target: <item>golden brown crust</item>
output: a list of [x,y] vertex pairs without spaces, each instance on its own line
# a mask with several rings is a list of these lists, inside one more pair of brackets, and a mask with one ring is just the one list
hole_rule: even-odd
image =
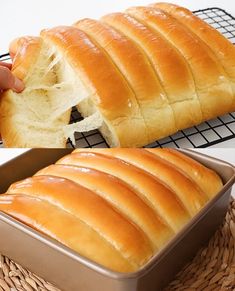
[[67,165],[61,165],[57,164],[48,167],[38,172],[36,175],[48,175],[67,178],[93,191],[105,199],[121,212],[125,216],[129,217],[136,224],[141,228],[142,228],[153,244],[155,249],[158,249],[159,245],[159,236],[166,240],[168,240],[172,235],[172,231],[169,231],[166,226],[157,215],[150,206],[141,199],[135,189],[120,179],[109,174],[89,168]]
[[[97,232],[104,239],[108,242],[123,255],[123,257],[131,261],[135,265],[140,266],[151,256],[153,251],[149,242],[142,230],[129,221],[105,200],[91,191],[69,180],[51,176],[37,176],[14,184],[8,189],[7,194],[14,194],[21,193],[25,195],[35,197],[47,202],[58,207],[77,218]],[[118,224],[118,232],[114,227]]]
[[37,37],[33,37],[29,36],[27,37],[22,37],[16,40],[15,41],[15,42],[11,44],[10,48],[10,52],[14,53],[14,57],[12,67],[12,71],[15,76],[24,81],[28,73],[32,67],[35,63],[39,54],[42,44],[41,38]]
[[147,150],[177,167],[198,184],[199,186],[209,198],[213,198],[221,189],[223,185],[220,177],[213,171],[178,151],[171,149],[145,149]]
[[[78,152],[63,158],[56,163],[60,164],[73,165],[77,166],[88,167],[108,173],[110,173],[129,184],[148,205],[154,209],[158,216],[174,230],[180,229],[186,222],[189,216],[194,210],[189,207],[190,201],[184,206],[183,204],[174,192],[168,187],[146,171],[145,171],[140,168],[116,158],[110,157],[111,153],[108,150],[107,154],[102,154],[87,150],[88,151]],[[159,246],[163,246],[164,239],[163,237],[159,238]],[[125,153],[128,150],[123,149]]]
[[[57,207],[43,200],[38,199],[20,194],[16,194],[12,195],[1,195],[0,200],[1,210],[28,225],[53,238],[81,254],[91,260],[101,264],[106,267],[121,272],[131,272],[136,270],[137,266],[126,259],[96,232],[81,221],[80,220]],[[97,251],[97,246],[100,246],[99,251]],[[61,223],[54,223],[54,221],[58,221]],[[75,233],[79,235],[74,236]],[[45,212],[46,214],[46,220],[45,217]]]
[[[182,173],[178,171],[178,168],[172,166],[167,162],[153,155],[145,150],[137,149],[111,149],[108,151],[104,149],[79,149],[75,150],[75,154],[71,155],[71,161],[76,153],[78,156],[79,163],[86,158],[89,160],[89,152],[93,155],[93,167],[96,167],[96,159],[104,162],[103,163],[102,168],[106,166],[105,162],[112,161],[112,164],[120,164],[120,172],[127,177],[127,173],[124,174],[125,168],[130,168],[129,173],[133,172],[137,169],[142,171],[142,177],[136,178],[136,184],[141,183],[142,187],[151,191],[149,187],[150,183],[144,180],[144,174],[147,172],[154,176],[155,185],[159,182],[164,187],[171,190],[176,196],[166,198],[166,194],[164,194],[166,201],[165,203],[169,205],[170,201],[178,198],[191,215],[195,215],[203,206],[206,202],[207,198],[198,185]],[[179,211],[177,207],[172,205],[172,209],[169,209],[165,217],[172,214],[174,210],[178,213]],[[160,192],[160,190],[153,186],[152,191]],[[90,163],[85,160],[85,164]],[[171,219],[177,221],[177,218]],[[162,201],[160,205],[164,205]],[[109,170],[111,171],[116,169]],[[161,190],[162,194],[163,190]]]
[[235,110],[235,48],[233,44],[217,30],[198,17],[194,15],[191,11],[186,8],[174,4],[166,3],[157,3],[151,5],[152,7],[159,8],[170,14],[170,15],[174,17],[194,33],[207,44],[210,48],[217,56],[224,68],[230,79],[233,89],[234,101],[233,110]]
[[[168,99],[169,104],[171,104],[174,113],[174,117],[177,130],[201,123],[202,119],[202,115],[200,106],[195,88],[194,80],[189,67],[187,63],[178,51],[160,34],[152,30],[129,15],[124,13],[112,13],[101,18],[104,22],[113,27],[124,34],[141,48],[148,58],[154,68]],[[178,80],[176,76],[180,76],[180,83]],[[168,116],[164,120],[168,120]],[[157,127],[157,123],[153,125]],[[184,114],[181,113],[183,109]]]
[[138,19],[138,20],[154,30],[154,32],[159,33],[170,42],[172,46],[178,50],[189,65],[193,75],[201,107],[203,118],[204,121],[227,113],[232,109],[234,98],[231,85],[227,75],[217,57],[209,47],[199,38],[195,34],[169,14],[163,10],[151,7],[134,7],[128,9],[127,13]]
[[127,115],[131,114],[129,103],[136,104],[128,85],[110,61],[105,55],[102,50],[98,48],[84,32],[74,27],[65,27],[61,26],[48,30],[44,30],[41,34],[42,38],[57,46],[63,53],[85,83],[90,87],[90,91],[95,95],[94,98],[95,103],[105,112],[107,111],[107,116],[112,119],[116,119],[122,115],[120,114]]
[[[140,107],[141,114],[145,123],[149,142],[160,138],[170,133],[177,131],[172,108],[169,103],[165,92],[152,66],[150,61],[141,49],[132,41],[123,34],[102,22],[90,19],[83,19],[74,25],[87,34],[101,47],[112,60],[129,83],[130,86]],[[165,121],[165,117],[168,116],[168,121],[166,125]],[[160,130],[156,131],[156,123],[159,129]]]

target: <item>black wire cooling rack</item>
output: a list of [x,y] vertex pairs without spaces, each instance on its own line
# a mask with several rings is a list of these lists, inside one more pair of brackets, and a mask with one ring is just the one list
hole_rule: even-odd
[[[160,147],[183,148],[204,148],[215,145],[220,144],[225,141],[232,140],[232,145],[235,146],[235,113],[232,113],[209,121],[197,126],[181,131],[176,134],[155,142],[147,146],[154,148]],[[224,10],[216,7],[210,8],[195,11],[194,13],[214,27],[218,30],[233,43],[235,44],[235,18]],[[108,146],[101,134],[96,130],[85,133],[79,133],[75,134],[76,146],[82,148],[95,147],[106,148]],[[71,121],[73,123],[82,120],[80,115],[74,107],[72,112]],[[9,61],[9,54],[0,56],[1,61]],[[68,143],[68,147],[74,147],[70,140]],[[0,148],[2,145],[0,141]]]

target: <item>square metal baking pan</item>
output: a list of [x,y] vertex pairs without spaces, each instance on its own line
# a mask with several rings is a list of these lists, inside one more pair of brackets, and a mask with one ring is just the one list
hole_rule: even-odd
[[[170,282],[174,276],[187,261],[189,261],[199,248],[205,244],[222,222],[228,208],[232,186],[235,181],[235,171],[233,166],[222,161],[188,150],[183,150],[184,153],[217,172],[222,177],[224,184],[223,188],[200,212],[174,237],[162,251],[157,254],[144,266],[138,271],[134,273],[123,274],[111,271],[85,258],[54,240],[30,228],[5,214],[0,212],[0,253],[9,257],[38,275],[49,281],[65,291],[155,291],[160,290]],[[24,178],[31,176],[38,170],[56,161],[61,157],[69,153],[71,150],[36,149],[28,152],[14,159],[0,167],[0,193],[4,193],[11,183]]]

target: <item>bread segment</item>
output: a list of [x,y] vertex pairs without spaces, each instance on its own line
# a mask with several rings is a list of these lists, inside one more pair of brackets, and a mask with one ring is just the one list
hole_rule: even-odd
[[177,151],[172,149],[146,149],[146,150],[159,157],[170,163],[185,174],[185,175],[190,177],[202,190],[208,197],[210,199],[214,197],[216,193],[218,193],[221,189],[223,184],[219,176],[213,171],[204,166],[196,161]]
[[215,53],[218,59],[221,63],[230,80],[231,85],[233,89],[233,97],[234,95],[233,104],[233,110],[235,110],[235,48],[233,44],[224,37],[221,33],[201,19],[195,15],[188,9],[174,4],[166,3],[156,3],[151,5],[152,7],[160,9],[168,13],[175,18],[182,24],[188,28],[202,40],[206,43],[209,48]]
[[[92,38],[109,56],[118,68],[128,82],[131,88],[134,93],[146,126],[146,131],[150,142],[165,136],[166,131],[169,132],[174,132],[178,130],[176,126],[171,105],[170,105],[164,89],[160,83],[158,76],[156,75],[151,63],[143,51],[130,39],[123,34],[102,22],[90,19],[84,19],[77,22],[75,26],[82,30]],[[158,131],[154,130],[157,123],[159,129]],[[167,124],[164,122],[166,117],[168,120]]]
[[61,177],[71,180],[93,191],[98,195],[102,197],[112,205],[121,213],[141,228],[151,241],[156,251],[160,247],[173,236],[173,232],[156,214],[151,207],[149,207],[133,188],[119,179],[109,174],[89,168],[67,165],[52,165],[40,171],[35,175],[47,175]]
[[[188,64],[176,48],[171,45],[171,43],[160,34],[152,30],[126,13],[112,13],[114,14],[109,14],[102,17],[102,21],[103,21],[128,37],[132,41],[138,45],[144,52],[149,59],[156,73],[160,80],[161,84],[165,91],[169,102],[173,110],[177,130],[182,129],[190,125],[202,123],[202,115],[200,105],[195,87],[194,79],[190,70]],[[166,117],[165,121],[167,120],[166,124],[172,120]]]
[[[75,165],[84,167],[88,167],[108,173],[109,173],[121,179],[135,189],[135,190],[146,203],[155,210],[156,213],[174,230],[180,229],[186,222],[190,213],[191,216],[192,211],[190,207],[190,203],[183,204],[174,192],[163,184],[153,176],[137,167],[118,159],[109,156],[109,150],[107,154],[101,154],[87,150],[87,151],[72,154],[63,158],[56,163],[60,164]],[[161,242],[159,242],[160,246],[163,243],[162,238],[160,238]]]
[[[135,264],[140,266],[152,255],[153,251],[147,238],[140,228],[131,223],[107,202],[93,192],[69,180],[50,176],[37,176],[12,185],[7,192],[7,194],[15,194],[20,193],[47,201],[49,203],[55,205],[70,214],[79,219],[97,232],[105,240],[121,253],[123,257],[131,261]],[[118,232],[113,228],[118,224]]]
[[0,195],[0,206],[1,210],[31,227],[57,240],[75,251],[91,260],[96,262],[108,268],[121,272],[133,272],[139,267],[129,260],[125,259],[121,254],[106,241],[95,231],[86,224],[70,214],[54,205],[38,198],[28,196],[20,194],[14,194],[10,195]]
[[[118,159],[117,164],[119,163],[125,165],[124,162],[129,165],[151,174],[166,188],[174,192],[176,197],[180,200],[192,216],[196,214],[203,206],[206,202],[206,198],[205,195],[196,183],[180,172],[179,172],[177,168],[172,167],[169,163],[162,160],[144,150],[134,149],[129,149],[125,150],[119,149],[110,149],[108,152],[103,149],[94,149],[88,150],[84,149],[79,149],[74,152],[82,154],[82,153],[89,154],[89,151],[95,155],[103,154],[107,158],[112,157]],[[169,204],[169,197],[168,202]]]
[[[78,108],[81,110],[84,117],[98,110],[102,115],[106,126],[104,134],[108,130],[108,134],[109,142],[111,146],[129,147],[133,145],[137,146],[141,146],[143,142],[148,143],[145,125],[143,118],[140,112],[140,108],[136,100],[134,92],[130,88],[128,83],[115,65],[105,52],[91,40],[87,34],[75,27],[58,27],[48,30],[44,30],[41,34],[44,41],[48,42],[59,50],[69,63],[90,93],[88,100],[85,100],[85,103],[78,104]],[[93,104],[93,110],[90,105]],[[140,137],[139,132],[142,133]]]
[[131,15],[152,29],[154,32],[159,33],[171,43],[171,45],[179,51],[190,67],[194,80],[201,107],[203,120],[207,120],[226,113],[233,107],[234,97],[230,81],[220,61],[210,48],[195,34],[190,31],[187,27],[183,25],[168,13],[160,9],[149,7],[134,7],[128,9],[127,13]]

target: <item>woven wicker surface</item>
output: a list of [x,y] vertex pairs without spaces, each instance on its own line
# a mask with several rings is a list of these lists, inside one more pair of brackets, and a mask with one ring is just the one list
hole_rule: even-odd
[[[215,291],[220,290],[235,290],[235,201],[233,201],[227,214],[223,225],[216,233],[209,243],[208,246],[200,250],[191,263],[184,267],[182,271],[177,275],[175,280],[170,285],[167,289],[167,291],[177,290],[198,291],[204,290],[207,291],[211,290]],[[9,291],[17,290],[22,291],[32,291],[36,290],[43,291],[58,291],[58,289],[54,287],[49,283],[38,277],[12,261],[6,257],[0,255],[0,291],[4,290]]]

